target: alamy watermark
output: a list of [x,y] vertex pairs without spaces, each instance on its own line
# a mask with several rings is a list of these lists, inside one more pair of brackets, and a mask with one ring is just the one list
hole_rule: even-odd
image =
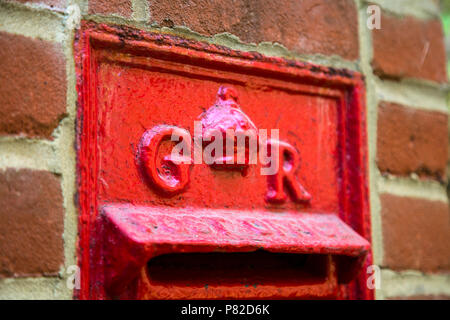
[[81,279],[80,274],[80,270],[79,266],[75,265],[70,265],[65,272],[68,276],[66,281],[66,285],[68,289],[72,290],[74,289],[79,290],[81,286],[81,282],[80,281]]
[[368,266],[366,271],[369,276],[367,278],[366,284],[368,289],[372,290],[377,289],[377,290],[381,288],[381,271],[378,265],[371,265],[369,266]]
[[220,130],[213,130],[206,133],[203,131],[201,121],[194,121],[194,127],[193,150],[189,132],[183,132],[182,136],[179,131],[174,130],[170,140],[177,143],[172,150],[171,157],[175,164],[200,164],[204,163],[208,165],[252,165],[261,164],[261,175],[275,175],[279,169],[280,143],[276,143],[279,137],[279,129],[271,129],[269,138],[267,129],[251,130],[242,130],[236,131],[232,129],[226,129],[225,132]]
[[371,30],[377,29],[377,30],[381,29],[381,10],[379,6],[377,5],[369,5],[367,8],[367,13],[369,16],[366,23],[368,29]]

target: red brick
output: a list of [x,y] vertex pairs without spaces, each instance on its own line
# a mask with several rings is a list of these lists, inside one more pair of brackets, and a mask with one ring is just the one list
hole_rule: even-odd
[[411,108],[397,104],[385,102],[381,102],[378,109],[378,122],[377,161],[379,169],[383,172],[399,175],[407,175],[411,173],[417,173],[420,175],[435,177],[444,181],[448,156],[448,116],[442,112],[420,110]]
[[446,203],[415,198],[406,197],[402,197],[386,194],[380,195],[381,203],[381,212],[384,255],[383,266],[395,270],[404,270],[409,269],[430,272],[446,271],[450,270],[450,223],[448,207]]
[[63,203],[59,179],[51,173],[42,171],[8,169],[0,172],[0,276],[23,276],[56,275],[63,263]]
[[52,8],[61,8],[59,9],[65,8],[66,4],[66,0],[7,0],[10,2],[30,3],[31,4],[43,4],[48,6]]
[[402,78],[406,77],[427,79],[433,81],[442,83],[447,81],[446,66],[446,56],[443,30],[440,20],[429,20],[425,21],[410,17],[399,18],[390,16],[386,14],[382,14],[381,23],[381,28],[372,30],[374,52],[372,64],[376,74],[382,77],[393,78]]
[[0,134],[24,135],[50,138],[52,132],[57,126],[60,120],[65,116],[66,104],[66,71],[64,54],[61,45],[17,35],[0,32]]
[[320,53],[326,55],[339,55],[350,60],[356,60],[359,55],[357,11],[353,0],[284,0],[280,1],[262,0],[239,0],[231,2],[226,2],[219,0],[190,0],[158,1],[150,0],[149,3],[152,20],[163,26],[186,26],[195,31],[208,36],[225,32],[229,32],[239,37],[242,41],[258,43],[264,41],[277,42],[296,52],[309,54]]
[[108,15],[116,14],[127,18],[131,17],[132,12],[131,1],[129,0],[89,0],[89,14],[93,14]]

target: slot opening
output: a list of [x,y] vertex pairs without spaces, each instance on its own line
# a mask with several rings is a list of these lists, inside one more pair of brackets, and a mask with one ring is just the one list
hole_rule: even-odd
[[148,279],[153,285],[197,287],[212,286],[251,286],[255,287],[263,285],[284,286],[295,286],[321,284],[328,280],[331,256],[325,255],[317,255],[276,253],[259,250],[252,252],[241,252],[229,253],[221,252],[199,253],[177,253],[161,255],[151,259],[147,265],[147,273]]

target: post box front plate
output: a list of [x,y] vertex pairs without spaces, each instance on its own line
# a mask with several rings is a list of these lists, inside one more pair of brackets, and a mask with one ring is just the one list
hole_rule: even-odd
[[[75,43],[78,97],[77,149],[78,155],[78,195],[80,210],[78,251],[81,270],[81,289],[75,294],[82,299],[138,298],[311,298],[372,299],[374,294],[366,287],[367,275],[363,266],[371,265],[365,123],[364,85],[361,75],[352,71],[334,69],[280,58],[267,57],[255,52],[242,52],[219,46],[162,34],[140,31],[129,28],[83,22]],[[233,128],[278,129],[280,145],[292,156],[295,152],[295,168],[282,168],[286,174],[282,177],[261,175],[261,164],[250,165],[194,164],[182,168],[167,157],[174,144],[166,139],[170,133],[195,136],[195,120],[203,125],[203,134],[211,128]],[[163,265],[183,261],[189,264],[201,253],[210,254],[211,259],[225,259],[234,253],[249,254],[242,259],[258,259],[279,268],[277,255],[322,255],[329,268],[322,283],[300,284],[293,279],[278,280],[276,274],[266,283],[242,283],[238,281],[211,279],[212,283],[187,283],[163,273]],[[199,272],[191,271],[191,276],[196,277]],[[157,279],[152,282],[152,269]],[[349,279],[363,269],[354,280]]]

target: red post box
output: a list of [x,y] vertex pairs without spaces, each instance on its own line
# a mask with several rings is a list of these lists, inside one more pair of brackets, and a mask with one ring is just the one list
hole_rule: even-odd
[[161,34],[149,33],[128,28],[84,23],[75,42],[79,99],[77,137],[80,218],[79,259],[81,270],[81,288],[77,297],[84,299],[284,299],[371,299],[373,294],[366,286],[366,266],[371,264],[365,123],[364,86],[362,76],[355,72],[329,68],[278,58],[267,57],[255,52],[241,52],[218,46]]

